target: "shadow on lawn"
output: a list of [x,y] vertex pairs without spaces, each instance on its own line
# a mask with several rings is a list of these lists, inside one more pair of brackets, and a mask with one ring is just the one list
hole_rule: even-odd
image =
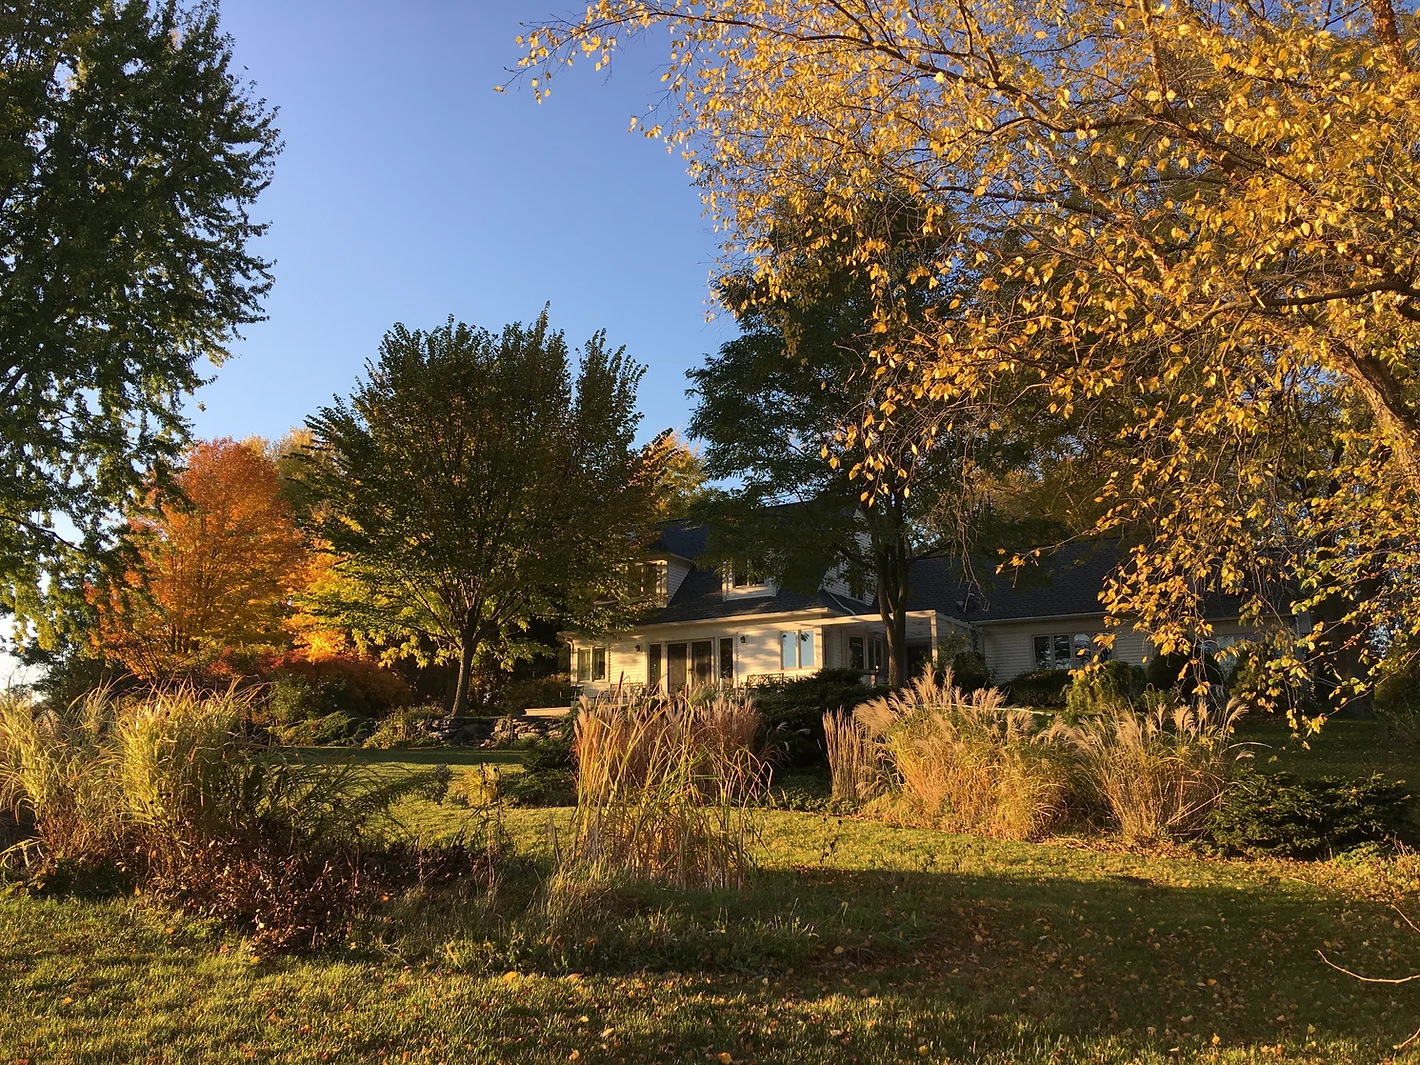
[[915,1015],[914,1029],[950,1041],[964,1011],[977,1019],[966,1027],[979,1042],[984,1018],[1018,1042],[1021,1024],[1060,1036],[1156,1033],[1158,1039],[1218,1038],[1225,1044],[1257,1044],[1333,1035],[1377,1043],[1405,1038],[1398,1030],[1420,1013],[1420,987],[1367,987],[1325,965],[1315,951],[1324,944],[1338,961],[1366,972],[1394,975],[1420,970],[1420,943],[1393,929],[1388,911],[1374,903],[1349,904],[1278,881],[1247,886],[1170,886],[1128,876],[1095,880],[994,878],[939,872],[805,870],[762,872],[744,892],[677,895],[642,886],[589,897],[586,914],[559,927],[530,928],[464,956],[475,967],[614,974],[646,970],[775,976],[799,990],[892,1000],[888,1013]]

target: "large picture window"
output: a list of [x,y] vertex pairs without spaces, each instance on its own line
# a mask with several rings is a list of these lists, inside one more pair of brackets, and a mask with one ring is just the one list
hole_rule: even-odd
[[1093,660],[1108,660],[1110,651],[1099,643],[1100,635],[1089,633],[1066,633],[1062,634],[1038,635],[1033,637],[1033,649],[1035,670],[1069,669],[1084,665]]

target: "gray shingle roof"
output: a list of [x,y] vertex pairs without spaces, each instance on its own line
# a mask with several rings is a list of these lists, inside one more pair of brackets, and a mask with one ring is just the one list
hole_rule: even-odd
[[975,623],[1100,613],[1099,596],[1107,576],[1120,562],[1120,545],[1116,540],[1070,544],[1043,555],[1037,562],[998,575],[996,558],[982,558],[973,564],[974,585],[963,579],[961,561],[953,557],[922,560],[913,567],[909,595],[909,610],[933,609]]

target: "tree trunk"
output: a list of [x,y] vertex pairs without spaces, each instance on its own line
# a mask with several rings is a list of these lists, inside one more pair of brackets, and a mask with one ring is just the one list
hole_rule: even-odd
[[1407,54],[1399,33],[1397,21],[1391,0],[1371,0],[1370,5],[1372,11],[1373,21],[1378,41],[1399,73],[1408,72],[1410,68]]
[[877,583],[879,610],[885,628],[888,657],[888,683],[893,688],[902,687],[907,681],[906,615],[910,560],[905,539],[900,535],[891,542],[880,546],[876,552]]
[[461,634],[461,643],[458,675],[451,716],[458,717],[465,715],[467,709],[474,657],[478,641],[478,630],[470,618],[466,623]]

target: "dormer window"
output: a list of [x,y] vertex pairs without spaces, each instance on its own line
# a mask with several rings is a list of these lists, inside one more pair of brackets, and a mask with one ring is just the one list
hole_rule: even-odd
[[723,580],[725,598],[748,598],[762,596],[771,596],[777,593],[777,586],[755,567],[746,564],[733,567]]
[[639,568],[639,591],[642,598],[649,601],[663,603],[666,598],[666,568],[663,563],[654,561],[641,564]]

